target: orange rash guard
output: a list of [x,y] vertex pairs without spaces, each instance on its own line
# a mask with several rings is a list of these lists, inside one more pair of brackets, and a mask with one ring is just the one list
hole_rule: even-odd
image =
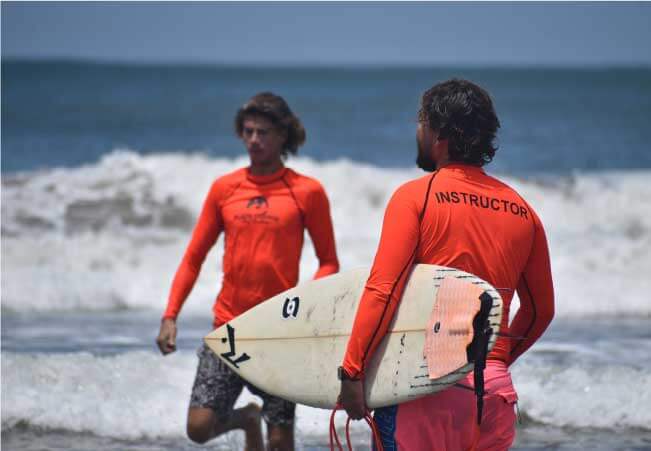
[[296,285],[299,277],[299,262],[304,240],[304,229],[308,229],[320,265],[314,277],[318,278],[337,272],[339,268],[328,199],[319,182],[287,168],[265,176],[255,176],[243,168],[218,179],[212,184],[187,249],[173,281],[167,308],[163,317],[175,319],[198,277],[203,261],[221,232],[225,231],[225,244],[222,288],[213,307],[215,328],[228,321],[261,302]]
[[[371,272],[362,296],[343,363],[344,370],[351,376],[362,376],[366,365],[385,334],[394,315],[413,264],[422,263],[452,267],[474,274],[490,283],[500,291],[504,302],[500,334],[488,358],[501,360],[510,364],[539,338],[551,321],[554,313],[554,296],[547,242],[543,226],[532,208],[512,189],[484,172],[481,168],[462,164],[452,164],[434,173],[409,182],[397,189],[387,206],[379,245]],[[516,289],[520,300],[520,307],[509,327],[509,307]]]

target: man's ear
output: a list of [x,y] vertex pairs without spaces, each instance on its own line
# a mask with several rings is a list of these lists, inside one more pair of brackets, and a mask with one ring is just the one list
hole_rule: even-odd
[[438,142],[442,142],[447,141],[447,137],[443,132],[439,131],[437,134],[436,140],[434,141]]
[[435,156],[435,160],[440,162],[448,159],[449,157],[448,142],[448,138],[443,136],[438,135],[432,142],[432,146],[431,150],[433,155]]
[[287,144],[289,137],[288,129],[284,128],[280,130],[281,135],[283,139],[284,144],[283,146],[284,148]]

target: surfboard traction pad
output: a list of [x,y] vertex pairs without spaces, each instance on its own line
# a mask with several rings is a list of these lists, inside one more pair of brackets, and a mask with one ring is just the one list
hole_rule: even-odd
[[429,378],[433,380],[443,377],[470,363],[471,358],[468,351],[473,341],[475,334],[473,323],[482,306],[481,298],[485,291],[481,286],[453,277],[445,277],[438,290],[426,330],[426,334],[423,355],[427,362]]

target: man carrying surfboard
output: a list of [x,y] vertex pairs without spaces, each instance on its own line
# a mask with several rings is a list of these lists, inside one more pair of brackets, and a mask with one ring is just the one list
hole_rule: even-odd
[[[472,374],[448,389],[399,405],[377,409],[374,416],[379,428],[384,449],[415,450],[502,450],[510,448],[515,436],[515,419],[514,406],[517,396],[510,377],[509,366],[541,336],[551,321],[554,313],[554,296],[547,242],[541,221],[528,203],[513,189],[483,171],[482,166],[492,160],[497,149],[493,142],[500,125],[488,93],[477,85],[464,80],[453,79],[433,86],[422,97],[417,132],[418,166],[431,174],[408,182],[397,189],[386,208],[382,232],[373,266],[359,305],[343,362],[338,372],[341,383],[340,402],[352,419],[361,419],[366,411],[363,386],[366,368],[394,316],[412,267],[416,263],[434,264],[456,268],[471,273],[488,282],[499,290],[504,302],[500,333],[486,363],[484,407],[481,424],[477,426],[477,415]],[[508,324],[510,303],[516,291],[521,303],[510,325]]]
[[[328,197],[319,182],[285,167],[284,161],[288,154],[295,154],[305,140],[305,129],[282,97],[266,92],[252,97],[236,114],[235,129],[247,149],[251,165],[218,178],[211,186],[189,244],[173,281],[166,310],[163,316],[157,343],[162,353],[167,354],[176,350],[176,319],[199,274],[203,261],[222,231],[225,235],[222,287],[213,307],[214,326],[218,327],[263,301],[296,285],[305,229],[310,235],[320,264],[314,278],[336,273],[339,269]],[[260,416],[266,420],[268,435],[268,448],[272,450],[290,450],[294,448],[293,428],[295,404],[270,395],[245,382],[204,345],[198,350],[199,362],[188,411],[187,434],[194,442],[203,443],[229,430],[240,429],[245,430],[246,448],[250,450],[263,450]],[[232,409],[244,386],[264,400],[262,410],[253,403],[238,409]]]

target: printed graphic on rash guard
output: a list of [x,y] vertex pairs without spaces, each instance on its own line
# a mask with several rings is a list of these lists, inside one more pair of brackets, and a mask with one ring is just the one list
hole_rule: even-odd
[[254,214],[250,213],[246,213],[235,215],[234,219],[240,222],[247,224],[268,224],[275,223],[279,222],[279,217],[268,213],[268,211],[262,211],[264,212]]
[[443,191],[439,192],[435,192],[436,201],[440,204],[448,203],[455,204],[463,204],[478,208],[488,209],[499,212],[510,213],[516,216],[522,217],[524,219],[528,219],[528,210],[523,206],[515,202],[486,196],[454,191]]
[[247,204],[247,208],[251,208],[252,206],[257,209],[259,209],[263,207],[267,207],[268,209],[269,205],[267,199],[263,196],[257,196],[250,199]]

